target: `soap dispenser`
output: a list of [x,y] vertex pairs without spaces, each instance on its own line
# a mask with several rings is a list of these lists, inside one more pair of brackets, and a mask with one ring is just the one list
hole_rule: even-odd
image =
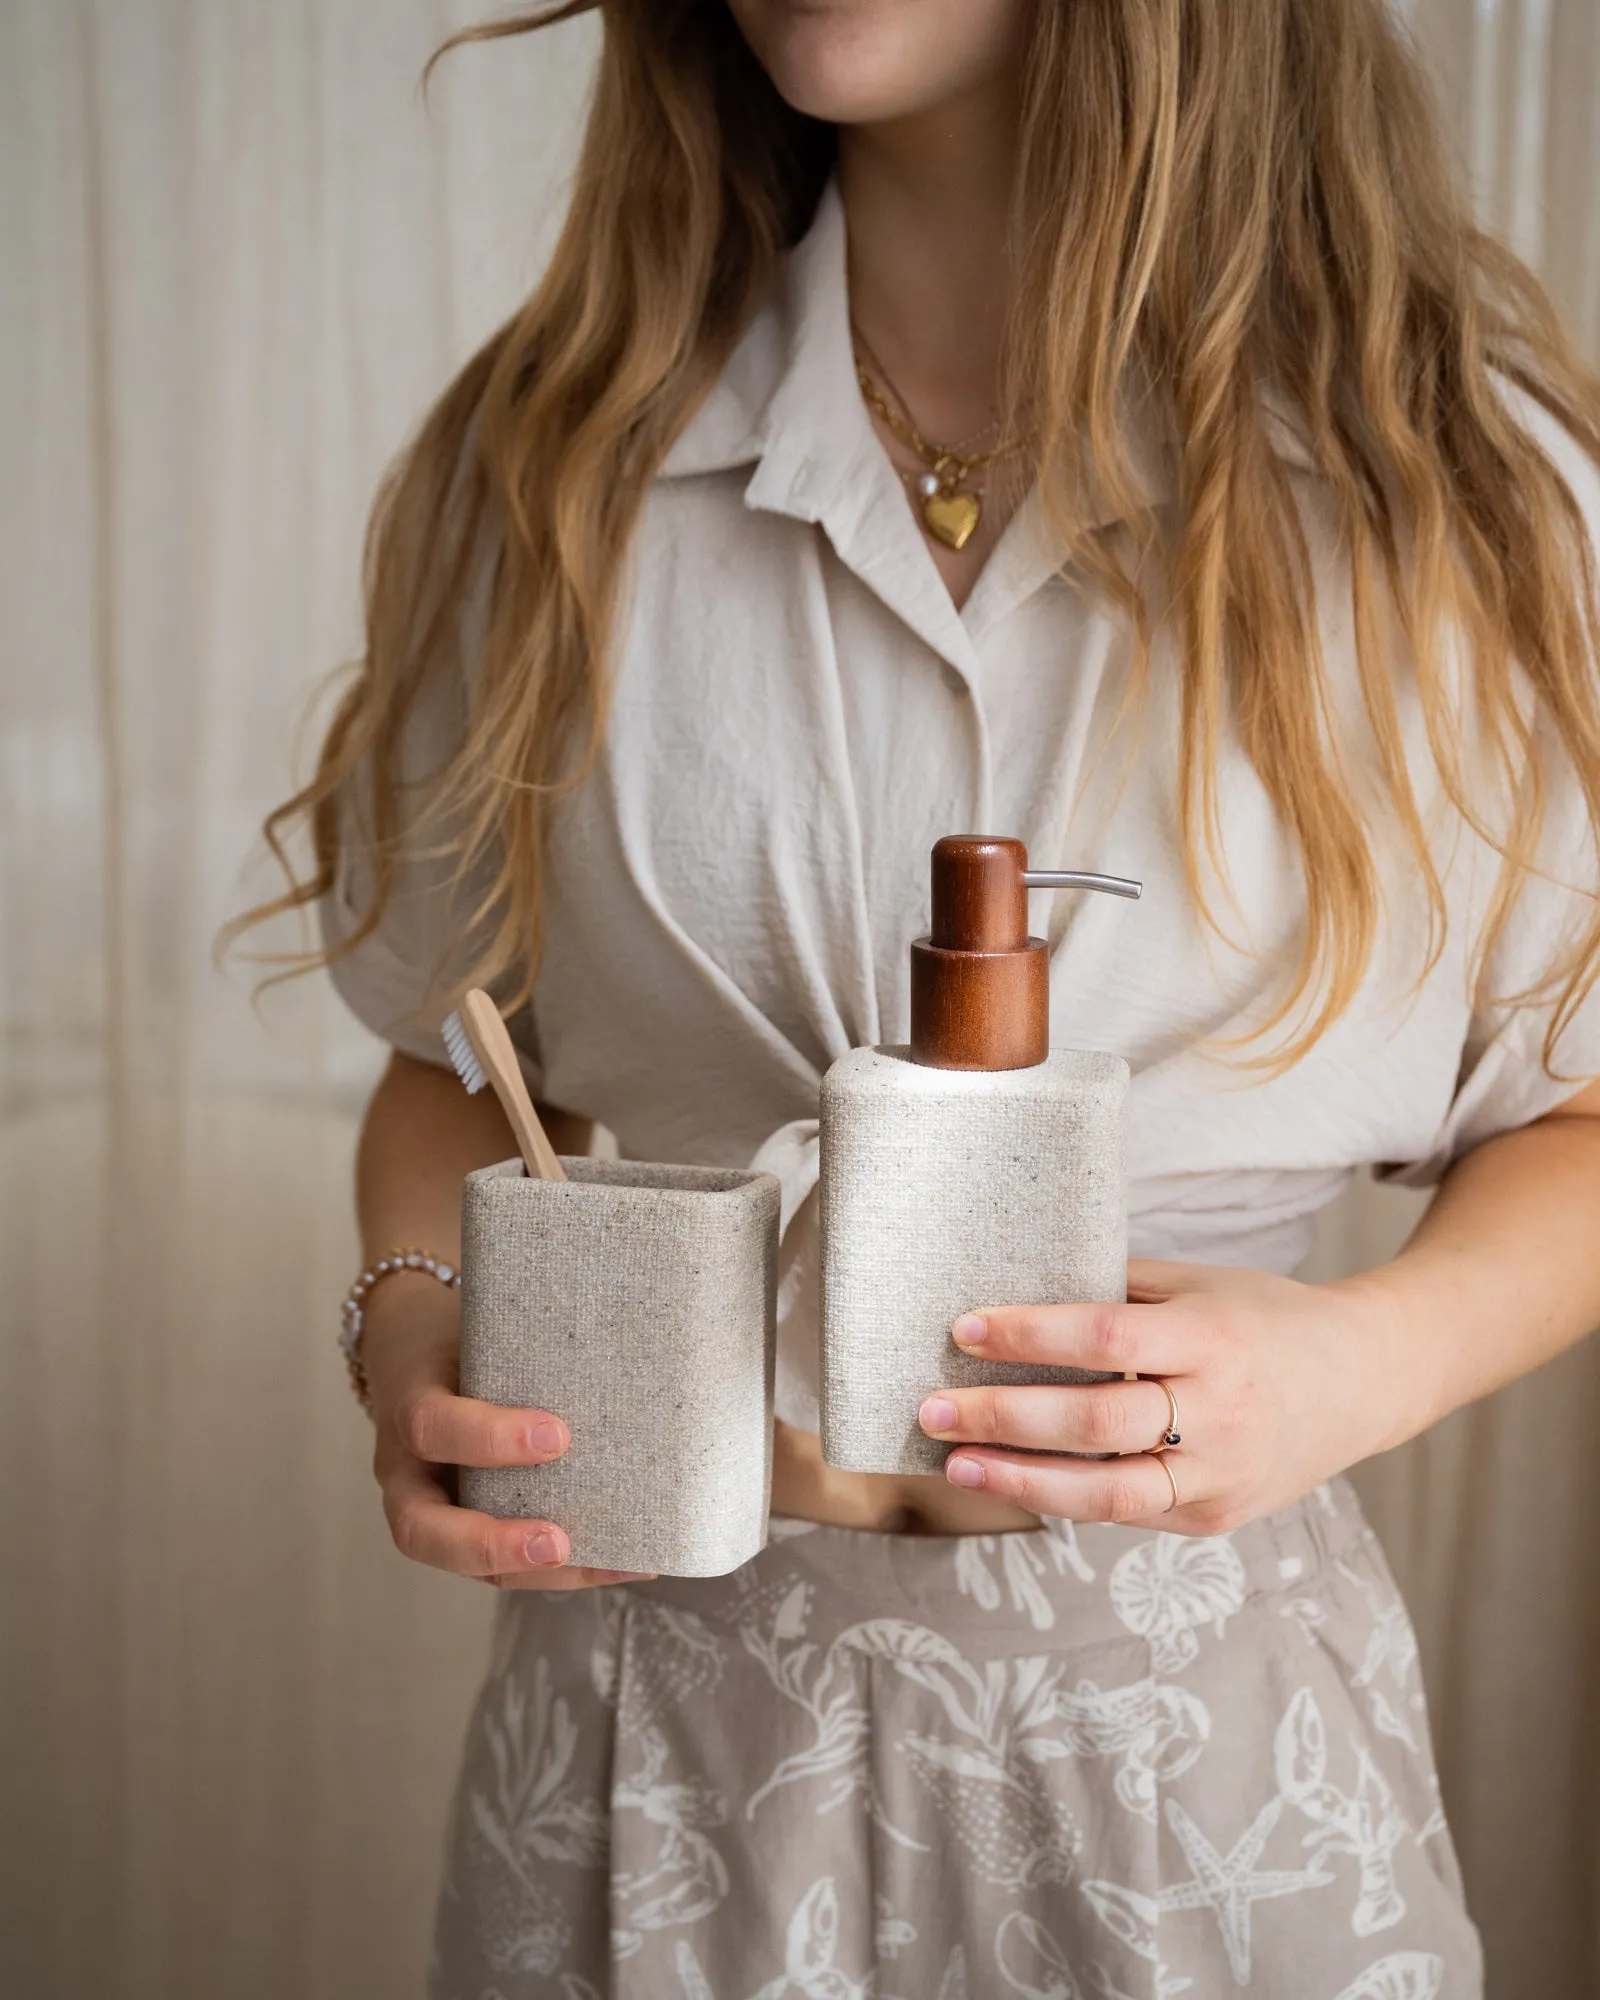
[[1046,941],[1028,935],[1028,890],[1078,888],[1138,898],[1138,882],[1095,874],[1029,872],[1024,844],[1013,839],[961,835],[933,847],[931,933],[911,945],[911,1045],[856,1049],[830,1066],[821,1088],[822,1454],[840,1469],[888,1473],[939,1473],[950,1448],[921,1432],[916,1412],[928,1393],[944,1387],[1106,1379],[1080,1370],[982,1361],[953,1346],[951,1323],[972,1307],[1124,1299],[1127,1239],[1124,1126],[1129,1067],[1117,1056],[1049,1047],[1049,962]]

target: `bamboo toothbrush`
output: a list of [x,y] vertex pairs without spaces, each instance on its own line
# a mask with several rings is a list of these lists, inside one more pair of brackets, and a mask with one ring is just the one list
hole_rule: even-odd
[[516,1052],[498,1009],[486,991],[476,988],[466,991],[458,1011],[448,1015],[442,1026],[442,1036],[455,1068],[468,1093],[474,1093],[491,1084],[516,1137],[528,1176],[548,1180],[566,1180],[566,1175],[539,1118],[522,1075]]

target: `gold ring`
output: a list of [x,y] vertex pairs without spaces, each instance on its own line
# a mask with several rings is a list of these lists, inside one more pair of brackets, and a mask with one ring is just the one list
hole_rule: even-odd
[[1171,1490],[1171,1505],[1166,1511],[1171,1511],[1179,1507],[1181,1503],[1176,1479],[1168,1460],[1162,1451],[1153,1451],[1147,1454],[1165,1471]]
[[1151,1448],[1151,1455],[1158,1456],[1164,1451],[1181,1444],[1178,1404],[1170,1384],[1164,1378],[1150,1377],[1163,1390],[1169,1405],[1169,1421],[1157,1445]]

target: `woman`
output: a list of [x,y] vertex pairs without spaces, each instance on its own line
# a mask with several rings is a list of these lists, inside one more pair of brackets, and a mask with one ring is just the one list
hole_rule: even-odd
[[[1593,531],[1600,514],[1600,406],[1527,275],[1464,220],[1411,57],[1379,0],[607,0],[601,75],[566,229],[540,290],[447,390],[381,496],[371,540],[367,656],[295,814],[314,814],[328,961],[346,998],[396,1049],[368,1112],[357,1171],[368,1257],[413,1244],[454,1263],[461,1174],[515,1150],[495,1105],[465,1096],[444,1062],[438,1023],[469,979],[493,983],[565,1149],[600,1121],[638,1158],[783,1164],[788,1182],[773,1540],[741,1573],[687,1584],[573,1570],[561,1531],[454,1506],[449,1467],[547,1461],[569,1442],[561,1411],[493,1409],[455,1394],[456,1295],[420,1269],[387,1275],[368,1296],[360,1353],[387,1516],[404,1553],[506,1591],[460,1788],[433,1979],[440,2000],[751,1995],[1472,1995],[1481,1975],[1434,1780],[1407,1617],[1340,1471],[1541,1362],[1600,1320],[1600,1005],[1594,998],[1600,750]],[[906,941],[923,926],[930,842],[971,829],[1020,834],[1041,862],[1142,875],[1145,904],[1056,914],[1053,1039],[1123,1053],[1133,1066],[1131,1305],[977,1312],[953,1331],[988,1355],[1119,1371],[1130,1380],[930,1397],[923,1425],[954,1444],[944,1482],[830,1472],[815,1439],[814,1213],[804,1144],[822,1070],[849,1046],[904,1037]],[[1395,1262],[1346,1283],[1296,1283],[1315,1212],[1368,1162],[1440,1188],[1426,1221]]]

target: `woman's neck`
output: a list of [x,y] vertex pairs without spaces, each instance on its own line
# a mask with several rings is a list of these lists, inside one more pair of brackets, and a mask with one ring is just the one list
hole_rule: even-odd
[[840,132],[839,180],[847,220],[849,289],[853,319],[927,436],[951,440],[978,432],[993,416],[1010,277],[1009,223],[1015,161],[1016,87],[1010,76],[993,78],[952,104],[891,124]]

